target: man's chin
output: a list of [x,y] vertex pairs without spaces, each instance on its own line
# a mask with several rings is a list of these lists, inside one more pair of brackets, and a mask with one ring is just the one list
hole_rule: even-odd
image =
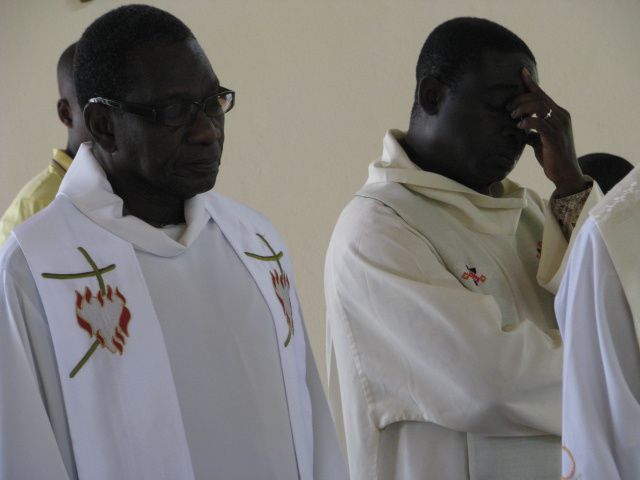
[[491,169],[487,169],[484,173],[486,178],[487,183],[491,183],[500,182],[506,178],[514,169],[518,161],[516,160],[509,162],[505,161],[502,163],[495,165],[493,165]]
[[210,177],[202,177],[195,179],[190,179],[180,178],[179,181],[175,181],[171,187],[171,190],[185,200],[192,198],[199,194],[207,192],[213,189],[216,183],[217,175]]
[[507,177],[510,172],[501,172],[498,174],[490,175],[486,175],[487,172],[481,177],[477,179],[477,183],[475,183],[475,187],[472,186],[471,188],[479,192],[484,192],[485,194],[489,194],[493,196],[493,193],[500,190],[500,186]]

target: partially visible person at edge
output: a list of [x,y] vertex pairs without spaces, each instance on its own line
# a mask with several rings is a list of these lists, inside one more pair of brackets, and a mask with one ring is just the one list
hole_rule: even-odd
[[57,80],[60,97],[57,103],[57,110],[59,119],[67,128],[67,144],[65,149],[54,149],[49,166],[24,185],[0,219],[0,247],[4,243],[14,228],[45,207],[52,201],[58,191],[59,186],[75,155],[81,143],[90,139],[90,135],[84,124],[82,109],[78,104],[73,79],[73,59],[76,46],[76,42],[67,47],[58,60],[57,69]]
[[312,480],[345,480],[348,474],[306,334],[295,286],[290,255],[277,231],[262,214],[213,191],[222,156],[226,115],[234,105],[235,93],[222,85],[199,43],[186,25],[171,14],[150,6],[130,5],[111,10],[93,22],[79,39],[74,65],[75,86],[93,141],[82,144],[52,204],[16,228],[0,253],[0,477],[8,479],[87,480],[207,480],[211,479]]
[[[539,87],[537,65],[533,53],[517,35],[490,20],[459,17],[441,24],[427,38],[417,63],[415,94],[408,133],[392,129],[384,136],[382,157],[370,165],[368,181],[343,210],[335,228],[326,257],[325,284],[327,306],[329,394],[336,421],[344,427],[351,476],[354,480],[438,478],[445,479],[559,479],[560,469],[562,347],[553,309],[553,297],[572,232],[602,193],[581,172],[576,159],[569,113]],[[531,146],[547,178],[556,186],[548,205],[534,192],[507,179],[527,144]]]
[[583,173],[596,181],[604,194],[606,194],[634,168],[633,164],[621,157],[607,153],[591,153],[579,157],[578,162]]
[[[562,439],[563,443],[563,479],[601,480],[640,479],[640,257],[636,243],[640,236],[640,168],[636,167],[615,184],[601,202],[594,207],[576,239],[555,303],[556,313],[564,344]],[[605,177],[611,176],[610,158],[600,157],[597,172]],[[612,174],[622,175],[627,167],[620,159]]]

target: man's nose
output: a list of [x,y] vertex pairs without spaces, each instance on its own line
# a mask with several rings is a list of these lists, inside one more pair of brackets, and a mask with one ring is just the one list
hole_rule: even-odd
[[193,122],[189,127],[187,134],[187,139],[188,143],[210,144],[220,139],[223,134],[224,122],[224,118],[210,118],[200,109],[197,113]]

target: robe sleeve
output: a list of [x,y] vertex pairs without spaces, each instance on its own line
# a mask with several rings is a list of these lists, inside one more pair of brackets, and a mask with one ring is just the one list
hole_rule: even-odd
[[[327,320],[336,342],[332,343],[339,374],[343,365],[352,365],[357,379],[340,383],[342,403],[357,398],[365,399],[368,418],[379,429],[400,421],[430,422],[452,430],[489,435],[528,435],[540,433],[560,434],[560,410],[562,349],[556,330],[543,331],[528,319],[509,332],[501,330],[501,311],[493,296],[468,291],[444,266],[432,247],[387,207],[377,204],[375,212],[352,211],[340,220],[327,255],[325,283],[327,302]],[[357,430],[358,425],[348,425],[353,416],[344,414],[345,428]]]
[[[62,449],[58,445],[55,432],[67,429],[60,388],[55,394],[57,377],[55,357],[52,350],[47,354],[47,340],[41,336],[46,321],[32,279],[31,284],[14,271],[13,266],[25,259],[11,237],[0,254],[0,479],[29,479],[68,480],[76,477],[75,468],[72,464],[70,443],[68,433]],[[51,393],[49,401],[45,401],[47,393]],[[40,372],[46,372],[47,378],[42,376]],[[28,269],[21,273],[28,276]],[[63,456],[67,459],[66,466]]]
[[556,300],[556,313],[565,345],[563,384],[563,474],[566,478],[582,478],[586,480],[640,478],[640,366],[640,353],[634,332],[633,321],[626,298],[613,264],[595,223],[591,219],[578,237]]
[[567,240],[558,219],[557,213],[547,201],[543,206],[545,216],[540,263],[537,275],[538,284],[555,295],[559,287],[576,234],[589,216],[589,212],[603,196],[602,192],[596,182],[593,182],[590,192],[584,203],[571,231],[571,235]]

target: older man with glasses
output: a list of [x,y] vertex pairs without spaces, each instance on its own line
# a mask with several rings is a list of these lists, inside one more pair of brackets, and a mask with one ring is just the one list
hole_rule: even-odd
[[82,145],[52,206],[17,229],[0,254],[0,476],[10,479],[273,479],[345,479],[346,469],[311,352],[307,344],[288,251],[275,229],[262,215],[212,191],[219,170],[223,144],[225,115],[234,106],[235,92],[222,87],[201,47],[180,19],[148,6],[125,6],[109,12],[88,27],[78,44],[75,60],[75,85],[93,141]]

